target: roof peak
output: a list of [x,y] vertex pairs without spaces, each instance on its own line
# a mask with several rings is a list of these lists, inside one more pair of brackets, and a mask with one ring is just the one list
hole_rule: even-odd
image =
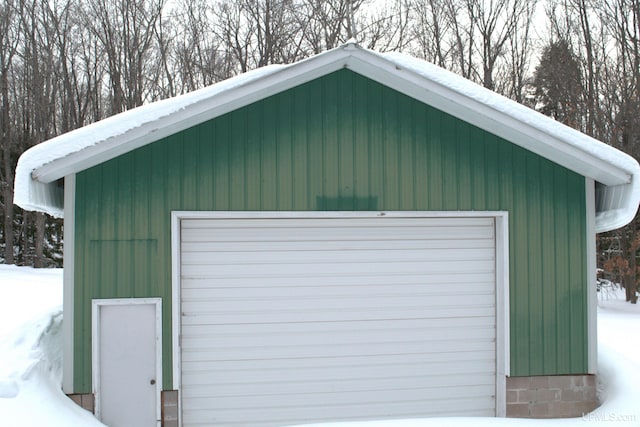
[[354,37],[352,37],[346,41],[343,46],[343,48],[348,50],[361,47],[357,41]]

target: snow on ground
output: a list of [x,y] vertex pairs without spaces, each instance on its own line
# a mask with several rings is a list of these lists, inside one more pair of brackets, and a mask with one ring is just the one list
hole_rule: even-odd
[[[80,408],[60,391],[62,347],[61,327],[62,321],[62,270],[38,270],[0,265],[0,425],[8,427],[105,427],[88,412]],[[600,293],[598,319],[600,396],[604,403],[592,413],[575,419],[533,420],[495,418],[438,418],[415,420],[338,423],[324,423],[323,427],[487,427],[501,426],[516,427],[640,426],[640,353],[640,305],[626,304],[622,292],[606,289]]]
[[60,389],[62,363],[62,269],[35,269],[0,265],[0,426],[9,427],[105,427],[88,412],[82,409],[65,396]]

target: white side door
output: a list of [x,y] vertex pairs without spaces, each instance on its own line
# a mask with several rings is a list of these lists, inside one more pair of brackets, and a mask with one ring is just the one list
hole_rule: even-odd
[[96,416],[109,427],[155,427],[160,425],[161,358],[161,300],[157,298],[139,299],[93,300],[93,336],[92,340],[93,360],[93,388],[96,405]]

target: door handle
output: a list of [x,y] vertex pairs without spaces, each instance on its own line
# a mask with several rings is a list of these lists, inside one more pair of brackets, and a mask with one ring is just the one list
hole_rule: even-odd
[[156,384],[156,380],[155,379],[151,379],[150,382],[151,385],[155,385]]

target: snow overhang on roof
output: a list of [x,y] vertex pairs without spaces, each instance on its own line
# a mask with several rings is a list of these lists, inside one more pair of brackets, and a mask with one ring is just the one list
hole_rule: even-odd
[[383,54],[364,49],[353,42],[291,65],[266,67],[240,75],[197,91],[130,110],[57,137],[31,148],[20,157],[16,170],[15,203],[25,209],[45,212],[60,218],[64,211],[62,188],[55,183],[65,176],[79,172],[157,140],[267,97],[341,69],[346,68],[479,127],[597,182],[596,232],[604,232],[624,226],[635,216],[640,199],[640,167],[636,160],[616,149],[459,76],[427,62],[398,53]]

